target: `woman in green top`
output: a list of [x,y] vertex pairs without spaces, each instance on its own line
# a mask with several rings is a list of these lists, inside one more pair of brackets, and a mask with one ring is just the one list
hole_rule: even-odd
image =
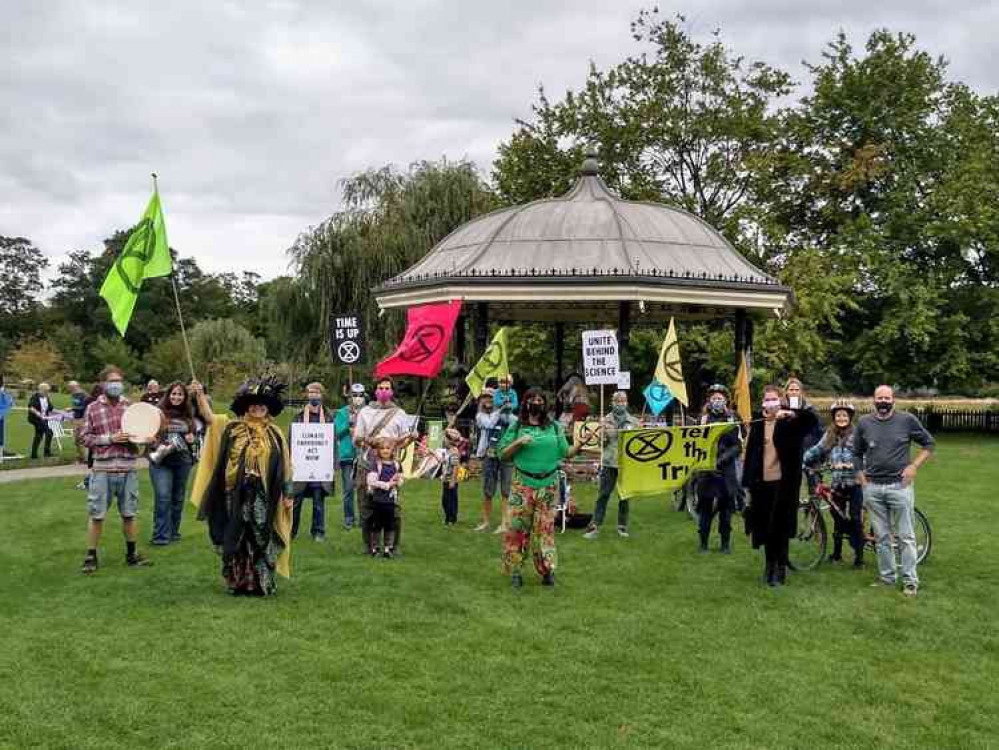
[[556,553],[554,533],[554,512],[558,489],[558,470],[562,461],[575,455],[580,447],[576,445],[569,447],[561,426],[550,420],[546,398],[541,389],[533,388],[526,393],[522,402],[518,421],[507,428],[496,447],[503,460],[513,462],[515,469],[511,492],[509,526],[504,538],[503,559],[505,571],[511,575],[511,584],[515,589],[523,586],[522,569],[527,549],[531,548],[534,565],[545,586],[554,586],[554,572],[556,565]]

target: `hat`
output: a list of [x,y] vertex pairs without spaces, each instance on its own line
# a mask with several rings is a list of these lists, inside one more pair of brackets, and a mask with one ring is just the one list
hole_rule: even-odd
[[350,392],[352,396],[362,396],[366,393],[364,385],[360,383],[354,383],[350,388]]
[[270,376],[265,378],[252,378],[245,381],[237,390],[230,408],[238,416],[242,417],[251,405],[260,404],[267,406],[270,416],[277,416],[284,409],[283,395],[286,385],[278,380],[276,376]]
[[834,415],[836,411],[842,410],[848,412],[852,418],[855,412],[855,408],[853,404],[847,400],[843,399],[838,399],[830,405],[829,410],[831,415]]
[[710,386],[707,390],[709,396],[717,393],[722,395],[727,398],[729,394],[728,389],[725,385],[715,383]]

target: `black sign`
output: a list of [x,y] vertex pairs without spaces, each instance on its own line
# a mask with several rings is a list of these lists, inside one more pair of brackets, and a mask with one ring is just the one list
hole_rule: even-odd
[[363,329],[361,316],[357,314],[334,314],[331,318],[331,355],[334,361],[344,365],[351,366],[359,364],[363,358]]

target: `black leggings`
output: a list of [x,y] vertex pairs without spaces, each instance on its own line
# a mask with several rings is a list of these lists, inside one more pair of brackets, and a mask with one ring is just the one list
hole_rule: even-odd
[[34,426],[35,432],[33,440],[31,457],[34,459],[38,457],[38,449],[44,437],[44,456],[51,456],[51,445],[53,437],[53,433],[47,424],[41,425],[36,423]]
[[384,532],[384,546],[393,547],[396,527],[395,514],[395,505],[387,503],[372,503],[371,532],[370,545],[372,549],[377,547],[380,533]]

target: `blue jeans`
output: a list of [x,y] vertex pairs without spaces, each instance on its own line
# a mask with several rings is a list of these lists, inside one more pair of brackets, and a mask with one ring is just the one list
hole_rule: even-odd
[[149,470],[154,492],[154,514],[152,544],[167,544],[180,538],[180,528],[188,478],[193,466],[188,462],[159,465],[150,462]]
[[297,537],[300,524],[302,505],[305,498],[311,497],[313,502],[313,508],[311,528],[311,533],[313,537],[325,535],[325,500],[326,494],[322,487],[319,483],[310,483],[304,491],[296,495],[294,499],[292,534],[293,538]]
[[349,462],[341,462],[340,466],[344,522],[344,527],[351,528],[355,522],[354,499],[355,489],[354,466],[353,461]]
[[873,521],[876,538],[879,577],[885,584],[894,584],[896,580],[896,560],[892,542],[894,537],[900,550],[901,575],[904,586],[918,586],[917,565],[917,551],[914,524],[914,494],[912,485],[904,486],[900,483],[886,484],[869,483],[864,489],[864,503]]

